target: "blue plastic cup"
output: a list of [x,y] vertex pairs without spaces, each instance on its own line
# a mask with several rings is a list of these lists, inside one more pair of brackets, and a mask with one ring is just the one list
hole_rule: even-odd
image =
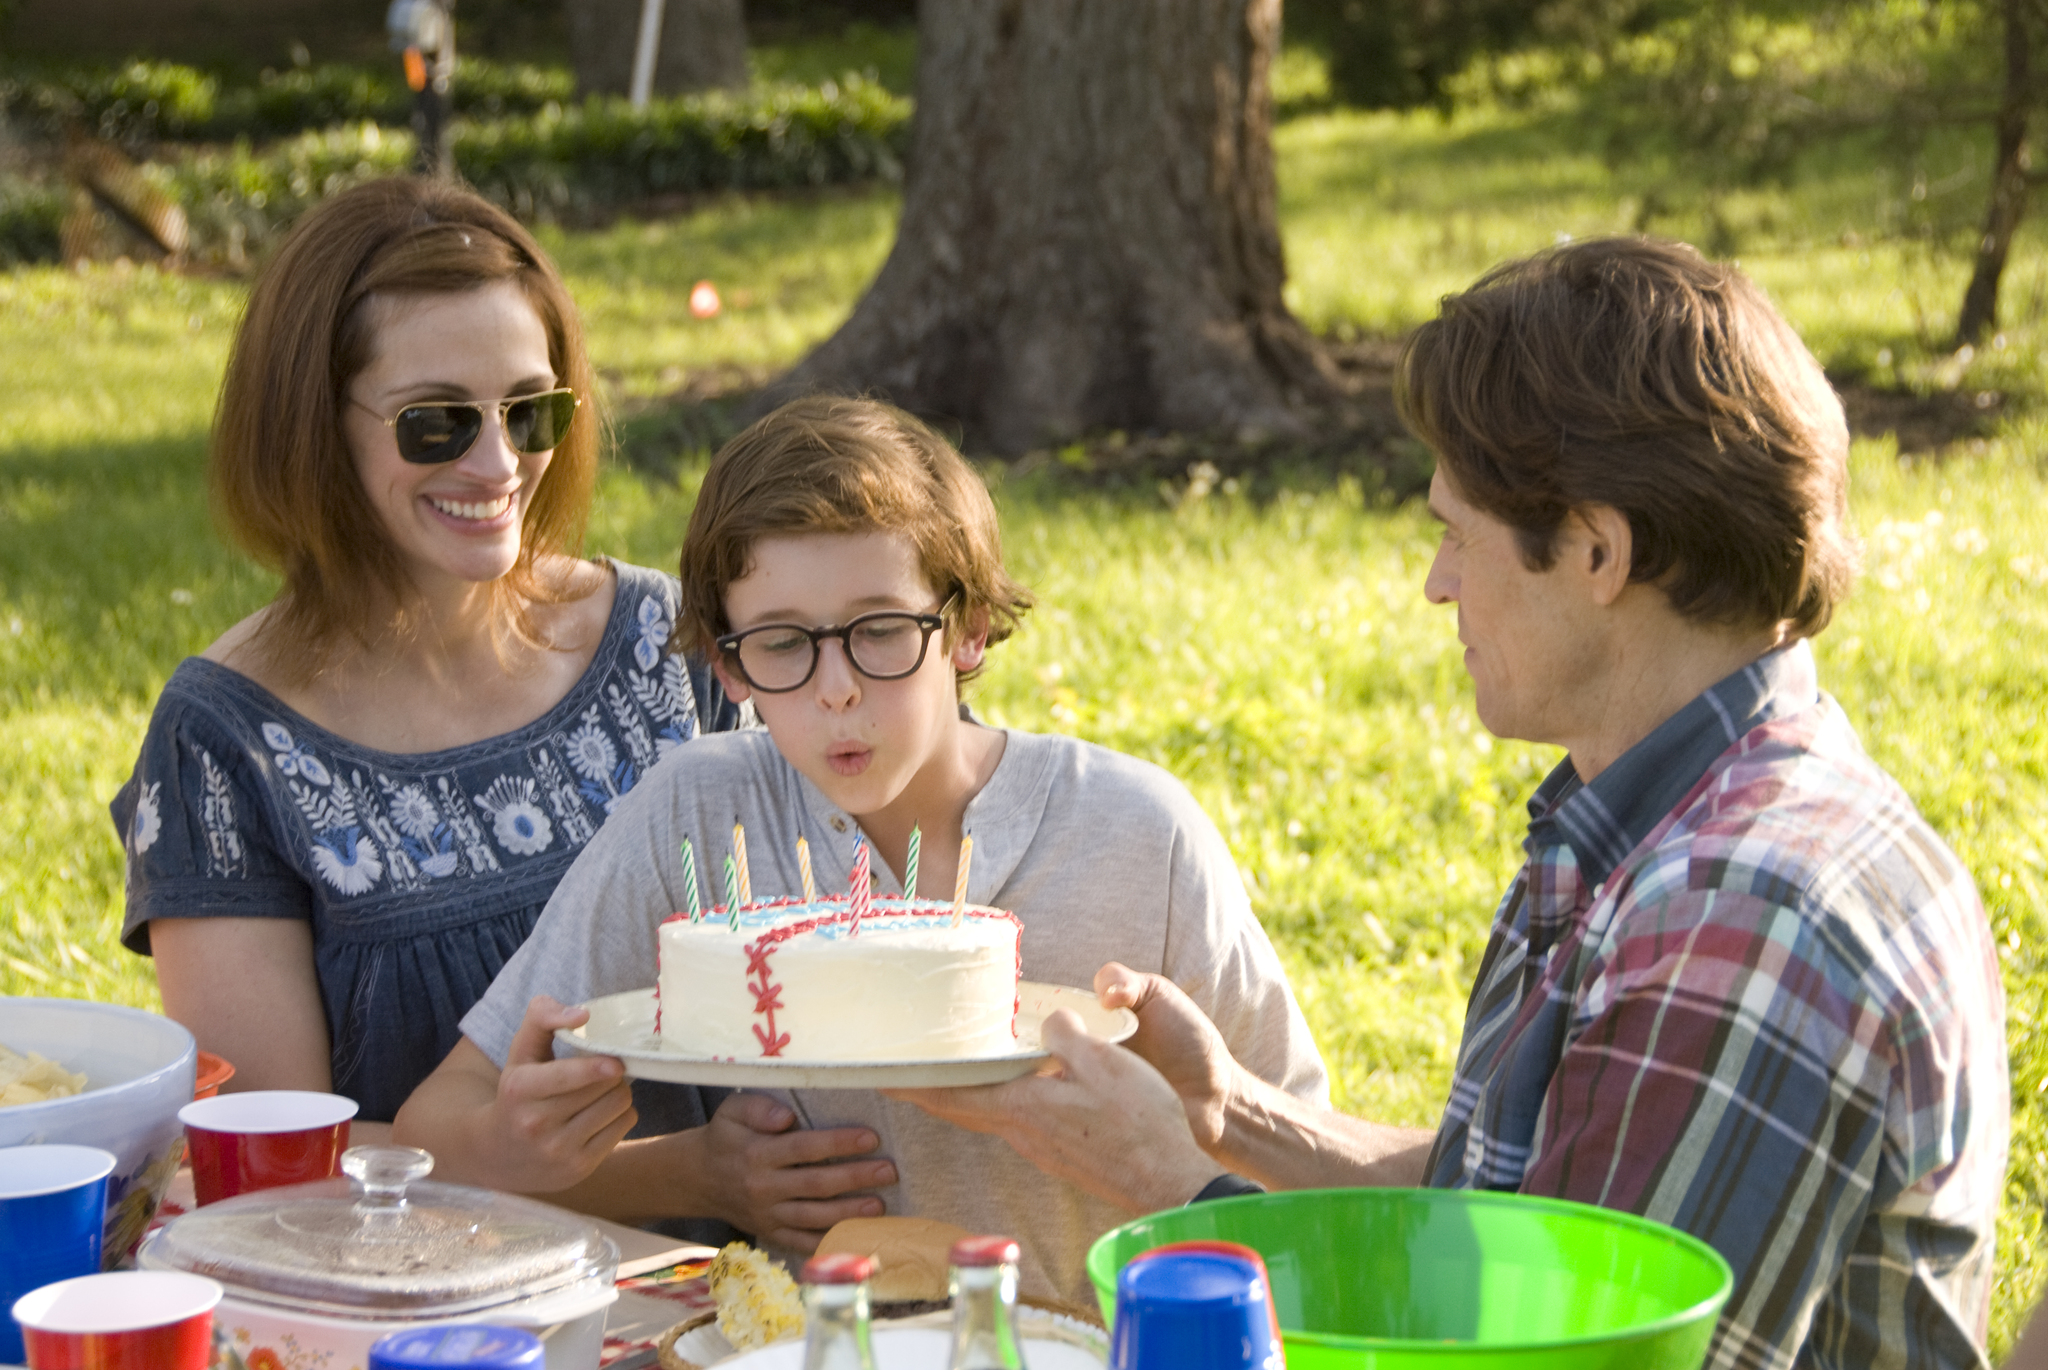
[[407,1330],[387,1335],[370,1347],[367,1370],[441,1370],[445,1367],[466,1367],[470,1370],[541,1370],[545,1361],[545,1345],[532,1332],[500,1326],[467,1324]]
[[[116,1156],[99,1148],[59,1144],[0,1148],[0,1310],[10,1310],[18,1298],[44,1285],[100,1271],[108,1176],[116,1164]],[[0,1362],[19,1364],[26,1359],[21,1327],[10,1314],[0,1318]]]
[[1284,1356],[1262,1262],[1223,1250],[1181,1248],[1139,1255],[1118,1274],[1110,1370],[1284,1370]]

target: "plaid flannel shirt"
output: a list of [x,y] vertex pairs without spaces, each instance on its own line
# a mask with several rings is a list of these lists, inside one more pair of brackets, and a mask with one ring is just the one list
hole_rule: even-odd
[[1450,1100],[1427,1164],[1427,1183],[1566,1197],[1643,1215],[1691,1232],[1720,1250],[1737,1277],[1706,1364],[1721,1370],[1983,1366],[1997,1213],[2008,1146],[2009,1100],[2001,983],[1990,932],[1972,879],[1895,783],[1867,758],[1839,707],[1818,691],[1810,649],[1802,642],[1771,654],[1706,691],[1587,785],[1564,761],[1532,797],[1526,863],[1501,903],[1468,1009]]

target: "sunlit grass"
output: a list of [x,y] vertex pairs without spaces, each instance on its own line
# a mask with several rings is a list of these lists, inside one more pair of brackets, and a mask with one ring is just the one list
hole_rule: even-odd
[[[1475,719],[1449,616],[1420,597],[1431,529],[1415,507],[1382,507],[1352,488],[1296,490],[1264,506],[1217,494],[1178,509],[1017,481],[999,487],[1011,558],[1042,604],[1016,639],[998,649],[975,701],[990,718],[1075,733],[1159,762],[1187,782],[1222,829],[1309,1013],[1344,1105],[1388,1120],[1427,1125],[1440,1107],[1470,976],[1494,902],[1518,860],[1526,796],[1555,753],[1489,739]],[[1720,231],[1831,364],[1914,385],[2011,389],[2023,401],[1996,438],[1944,465],[1900,463],[1885,443],[1858,445],[1853,502],[1870,550],[1865,582],[1818,646],[1824,679],[1887,766],[1975,872],[2004,953],[2014,1077],[2015,1139],[1993,1346],[2001,1347],[2048,1268],[2039,1224],[2048,1193],[2048,924],[2048,753],[2039,665],[2048,654],[2048,500],[2037,332],[2048,269],[2035,236],[2014,259],[2005,343],[1959,363],[1941,346],[1964,276],[1957,254],[1927,236],[1845,238],[1844,206],[1881,207],[1909,190],[1849,167],[1794,190],[1723,198],[1718,230],[1697,203],[1652,226],[1701,237]],[[0,439],[0,991],[156,1002],[147,964],[119,949],[121,859],[104,806],[127,773],[157,690],[176,662],[266,599],[271,581],[225,550],[209,526],[201,483],[206,428],[242,286],[99,268],[0,275],[0,356],[14,401]],[[1318,328],[1401,330],[1502,257],[1635,222],[1647,183],[1510,116],[1402,117],[1327,113],[1281,128],[1284,220],[1296,308]],[[898,204],[893,192],[869,190],[790,200],[717,199],[674,219],[544,235],[569,275],[614,398],[656,396],[707,367],[781,367],[831,332],[887,252]],[[591,547],[649,565],[673,566],[697,467],[678,482],[608,471],[591,528]],[[727,303],[717,320],[691,319],[685,297],[696,279],[713,279]]]
[[[618,397],[658,394],[676,388],[689,371],[716,366],[769,368],[787,365],[830,334],[880,266],[894,235],[898,199],[891,190],[861,189],[778,199],[723,196],[688,216],[645,222],[626,220],[591,234],[545,230],[542,239],[563,269],[590,330],[590,347]],[[696,280],[711,280],[724,306],[715,319],[692,318],[687,299]]]

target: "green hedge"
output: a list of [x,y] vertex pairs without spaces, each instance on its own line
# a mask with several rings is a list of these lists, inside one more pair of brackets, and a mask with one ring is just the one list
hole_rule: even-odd
[[[371,122],[396,128],[408,125],[413,102],[394,60],[388,68],[335,64],[263,72],[254,85],[224,86],[217,76],[177,63],[138,60],[115,68],[20,68],[0,73],[0,111],[32,124],[51,126],[72,118],[83,122],[107,140],[131,144],[171,141],[231,141],[237,138],[268,139],[349,123]],[[574,99],[574,80],[567,70],[465,58],[459,62],[453,90],[457,114],[486,119],[531,115]]]
[[8,176],[0,176],[0,267],[57,258],[59,226],[66,210],[66,197],[62,192],[43,185]]
[[[656,102],[636,113],[624,100],[602,99],[567,108],[549,106],[531,118],[457,121],[453,133],[457,169],[478,189],[525,219],[579,215],[664,195],[729,189],[786,188],[898,177],[908,134],[910,103],[863,79],[814,87],[769,87],[738,96],[711,95]],[[413,136],[362,121],[257,147],[248,141],[178,151],[150,171],[188,213],[195,258],[237,266],[258,255],[309,205],[358,181],[405,171],[412,162]],[[44,260],[54,257],[66,191],[13,181],[0,188],[0,260]]]

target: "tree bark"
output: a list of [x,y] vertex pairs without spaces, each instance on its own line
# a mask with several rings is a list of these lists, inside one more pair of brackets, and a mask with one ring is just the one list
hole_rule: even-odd
[[1972,274],[1959,316],[1955,341],[1957,347],[1979,343],[1996,324],[1998,288],[2014,236],[2023,216],[2029,188],[2028,132],[2032,95],[2028,10],[2039,0],[2003,0],[2006,55],[2005,88],[1996,127],[1997,148],[1991,199]]
[[1276,216],[1269,74],[1279,38],[1280,0],[921,0],[916,112],[898,240],[876,279],[840,331],[762,397],[764,405],[814,390],[876,393],[917,412],[960,421],[972,442],[1009,454],[1103,428],[1289,431],[1300,426],[1300,405],[1336,396],[1332,367],[1283,302],[1284,266]]
[[[743,88],[747,82],[746,39],[743,0],[666,0],[653,84],[654,94],[664,96],[718,88]],[[569,0],[571,62],[580,93],[625,95],[629,92],[643,0]]]

